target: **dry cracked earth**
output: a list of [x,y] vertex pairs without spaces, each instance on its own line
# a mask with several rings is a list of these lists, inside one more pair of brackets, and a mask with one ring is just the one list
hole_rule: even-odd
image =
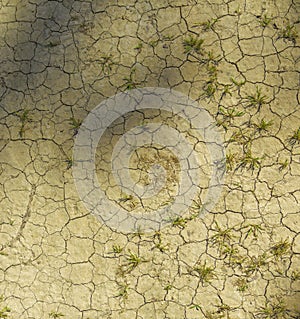
[[[68,0],[0,0],[0,173],[0,237],[0,318],[29,319],[53,318],[92,319],[134,318],[138,319],[255,318],[300,318],[300,147],[299,68],[300,58],[299,35],[299,0],[88,0],[84,1]],[[176,217],[164,228],[149,233],[141,229],[126,233],[110,228],[86,209],[77,192],[72,175],[74,142],[82,122],[97,105],[117,93],[144,87],[170,88],[188,96],[209,112],[224,140],[227,160],[217,164],[226,167],[220,198],[210,213],[197,216],[203,204],[200,197],[195,199],[186,215]],[[158,195],[144,202],[121,191],[111,177],[109,157],[120,136],[133,127],[153,121],[163,123],[185,134],[200,157],[205,147],[180,119],[149,110],[122,117],[108,127],[96,155],[98,178],[109,199],[129,212],[141,205],[147,212],[169,204],[176,195],[180,178],[180,167],[176,155],[167,149],[147,144],[132,155],[131,166],[136,183],[149,184],[149,168],[156,163],[165,168],[166,175],[165,184]],[[201,189],[208,189],[205,177]]]

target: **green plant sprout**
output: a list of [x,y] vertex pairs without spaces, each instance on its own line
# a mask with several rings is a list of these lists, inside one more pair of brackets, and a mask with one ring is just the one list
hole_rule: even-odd
[[290,277],[292,281],[295,281],[300,280],[300,271],[294,271],[296,270],[292,271],[291,277]]
[[248,259],[248,264],[246,265],[245,270],[246,274],[249,275],[254,273],[258,271],[262,267],[267,265],[268,264],[267,259],[267,255],[266,253],[262,253],[264,254],[257,256],[259,257],[254,256],[250,257],[249,261]]
[[122,78],[125,82],[122,87],[126,89],[124,90],[131,90],[137,88],[140,83],[136,82],[134,79],[135,74],[136,70],[134,67],[133,69],[131,69],[129,77]]
[[296,144],[300,144],[300,126],[293,134],[289,140],[290,145],[294,146]]
[[261,234],[263,230],[263,226],[258,224],[249,224],[244,226],[241,228],[246,230],[245,240],[246,239],[251,235],[253,235],[253,236],[256,240],[258,236],[258,234]]
[[285,303],[281,298],[277,298],[277,300],[272,302],[266,302],[265,306],[260,308],[260,310],[255,314],[259,316],[259,318],[266,319],[274,319],[291,318],[289,317],[285,317],[288,316],[289,312]]
[[262,105],[267,103],[267,96],[262,94],[260,88],[256,87],[256,92],[254,94],[250,95],[247,96],[246,99],[249,103],[248,106],[258,107],[258,110],[260,110],[260,108]]
[[[160,252],[164,252],[168,249],[168,245],[163,245],[162,242],[161,233],[158,231],[156,231],[153,237],[153,239],[155,243],[155,248],[159,249]],[[156,242],[157,241],[159,242]]]
[[237,286],[237,291],[241,292],[245,292],[248,288],[248,286],[249,288],[248,283],[246,278],[239,278],[235,283],[236,288]]
[[129,285],[126,283],[122,283],[124,284],[119,284],[120,288],[120,289],[116,297],[122,297],[123,299],[127,299],[128,297],[128,293]]
[[265,121],[265,119],[262,119],[259,123],[255,123],[254,125],[256,128],[258,132],[267,131],[268,131],[269,128],[273,125],[273,121],[272,120],[270,121]]
[[202,306],[198,304],[193,304],[188,308],[192,309],[196,309],[194,310],[200,311],[202,308]]
[[0,309],[0,318],[3,319],[1,318],[5,319],[8,318],[11,311],[11,309],[9,307],[5,306],[4,308]]
[[72,169],[73,163],[73,159],[68,158],[68,159],[65,160],[65,161],[67,165],[67,169],[68,171],[71,167]]
[[82,123],[82,121],[78,120],[77,120],[73,117],[69,119],[70,122],[69,123],[71,126],[73,130],[73,136],[77,135],[79,129]]
[[286,239],[285,241],[281,240],[270,248],[270,252],[273,254],[276,259],[278,259],[284,256],[285,255],[289,254],[289,253],[291,249],[291,243]]
[[174,226],[176,226],[182,229],[185,228],[188,221],[188,220],[189,219],[185,218],[179,216],[177,217],[173,220],[172,221],[172,226],[176,227]]
[[220,114],[226,119],[232,120],[233,119],[237,117],[240,117],[244,115],[246,113],[242,111],[238,111],[234,108],[228,108],[226,111],[224,108],[220,107],[219,110]]
[[64,317],[64,314],[53,311],[52,310],[49,314],[49,317],[52,318],[56,319],[57,318]]
[[226,155],[226,171],[232,171],[235,165],[236,161],[236,155],[230,152],[227,154]]
[[270,16],[269,18],[266,14],[262,16],[260,21],[260,25],[265,28],[266,27],[271,23],[272,19]]
[[107,75],[110,74],[111,71],[114,64],[111,53],[108,55],[102,55],[100,59],[101,69],[103,73],[103,74]]
[[197,53],[198,54],[202,53],[203,49],[202,50],[202,45],[204,41],[203,39],[199,39],[191,35],[189,37],[183,40],[184,53],[189,54],[193,52]]
[[143,44],[141,41],[133,48],[139,52],[141,52],[142,46],[143,48]]
[[212,19],[208,20],[205,22],[198,24],[202,26],[204,31],[206,31],[213,30],[215,25],[219,20],[218,18],[214,18],[216,19]]
[[240,81],[240,82],[231,77],[230,79],[233,84],[240,88],[242,86],[246,83],[245,79],[244,81]]
[[288,24],[284,26],[285,27],[281,29],[279,33],[279,38],[283,38],[293,42],[295,43],[298,36],[298,34],[296,30],[295,31],[295,26],[288,23]]
[[113,253],[118,254],[120,254],[123,250],[123,249],[120,245],[114,244],[112,247]]
[[165,286],[164,289],[166,291],[170,291],[173,287],[174,289],[173,285],[169,284]]
[[209,98],[211,97],[216,93],[217,89],[217,85],[215,83],[208,81],[205,87],[204,88],[204,95]]
[[252,150],[248,149],[242,158],[241,158],[239,167],[254,170],[255,168],[259,168],[261,164],[261,158],[253,156],[251,151]]
[[198,275],[202,284],[206,283],[210,283],[213,279],[217,278],[216,274],[215,273],[214,268],[206,265],[206,260],[203,264],[199,264],[194,266],[192,269],[192,271],[196,272]]
[[19,135],[21,138],[24,137],[25,130],[25,126],[26,124],[29,120],[29,110],[24,110],[23,113],[18,115],[21,123],[21,127],[19,131]]
[[217,245],[220,252],[222,252],[224,247],[228,244],[230,244],[230,241],[235,237],[232,232],[232,228],[221,229],[221,228],[216,221],[215,223],[216,225],[216,229],[213,230],[217,233],[211,237],[211,239],[212,243]]
[[286,161],[279,162],[279,171],[281,171],[285,169],[285,167],[286,169],[289,163],[288,159],[284,160]]
[[144,261],[144,259],[140,257],[136,254],[132,253],[129,249],[129,255],[126,256],[128,269],[130,271],[136,268],[140,263]]

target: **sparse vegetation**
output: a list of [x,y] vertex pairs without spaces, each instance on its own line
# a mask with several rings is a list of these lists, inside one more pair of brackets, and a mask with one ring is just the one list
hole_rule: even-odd
[[114,65],[113,59],[111,54],[107,55],[102,55],[100,59],[101,69],[103,73],[103,74],[107,75],[110,74],[111,70],[112,70],[112,66]]
[[216,19],[212,19],[205,21],[207,22],[200,23],[200,24],[203,28],[204,32],[205,31],[213,30],[215,25],[219,20],[218,18],[214,18]]
[[77,120],[73,117],[69,119],[69,124],[71,125],[73,132],[73,136],[77,135],[79,129],[82,123],[82,121],[78,120]]
[[277,260],[285,255],[289,254],[291,251],[291,246],[290,242],[286,239],[285,241],[281,240],[272,246],[270,250],[272,254]]
[[245,292],[248,288],[248,283],[246,278],[240,278],[235,282],[235,286],[236,286],[238,291],[241,292]]
[[294,25],[292,25],[289,23],[288,23],[280,30],[279,34],[279,38],[283,38],[293,42],[295,43],[298,36],[298,34],[296,30]]
[[256,91],[254,94],[250,95],[247,96],[246,99],[248,101],[248,105],[246,106],[257,107],[259,111],[261,107],[261,106],[267,103],[267,96],[263,94],[262,93],[260,88],[256,87]]
[[136,254],[135,254],[129,250],[129,254],[126,257],[128,269],[126,270],[130,271],[137,267],[140,263],[144,261],[144,259],[140,257]]
[[265,121],[265,119],[262,119],[259,123],[255,123],[254,125],[256,128],[258,132],[267,131],[268,131],[269,128],[273,125],[273,121]]
[[294,146],[296,144],[300,144],[300,126],[296,131],[295,130],[293,134],[290,138],[289,141],[290,145]]
[[245,153],[241,159],[240,162],[239,167],[254,170],[255,168],[259,168],[261,164],[261,158],[253,156],[250,147]]
[[118,254],[120,254],[123,250],[123,249],[120,245],[114,244],[112,247],[113,253]]
[[18,114],[19,120],[20,118],[21,126],[19,131],[19,135],[22,139],[24,136],[25,130],[25,126],[29,121],[29,110],[25,110],[20,114]]
[[206,261],[202,264],[198,264],[193,267],[192,272],[196,272],[199,277],[202,284],[206,283],[210,283],[213,279],[217,278],[213,267],[209,266],[206,265]]
[[285,303],[282,298],[277,298],[277,300],[273,301],[266,302],[265,306],[260,308],[260,310],[255,314],[260,317],[257,318],[268,319],[281,319],[286,318],[286,319],[290,318],[289,316],[289,312]]
[[261,26],[265,28],[266,27],[271,23],[272,19],[273,18],[268,17],[265,13],[261,18],[260,23]]
[[192,53],[196,53],[198,54],[203,53],[203,50],[202,45],[204,41],[203,39],[200,39],[191,35],[189,37],[184,39],[183,44],[184,49],[184,53],[188,54]]
[[58,312],[52,311],[49,313],[49,318],[53,318],[54,319],[64,317],[64,314]]

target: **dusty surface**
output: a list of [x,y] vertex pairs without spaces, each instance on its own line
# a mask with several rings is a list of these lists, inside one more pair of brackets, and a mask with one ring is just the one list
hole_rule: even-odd
[[[43,318],[101,319],[116,318],[189,318],[300,318],[300,225],[299,216],[300,198],[299,19],[299,0],[281,0],[250,1],[241,0],[185,1],[179,0],[143,1],[84,1],[0,0],[0,7],[0,137],[0,199],[1,211],[0,292],[3,296],[0,308],[0,318],[38,319]],[[142,230],[129,235],[112,231],[86,210],[77,194],[72,177],[72,147],[79,124],[97,104],[118,92],[144,86],[172,88],[186,94],[200,103],[214,118],[224,133],[227,156],[227,171],[222,196],[214,210],[202,218],[184,217],[173,221],[171,226],[151,234],[143,234]],[[174,195],[178,170],[176,157],[168,152],[141,151],[131,159],[141,183],[147,184],[150,161],[158,161],[163,166],[172,163],[167,180],[170,197]],[[107,165],[99,163],[99,179],[107,186]],[[120,203],[129,210],[137,203],[125,194]],[[150,121],[152,117],[140,114],[139,124]],[[106,137],[115,138],[113,126]],[[111,152],[108,146],[107,153],[97,155],[99,160]],[[191,207],[191,213],[197,211],[198,207]]]

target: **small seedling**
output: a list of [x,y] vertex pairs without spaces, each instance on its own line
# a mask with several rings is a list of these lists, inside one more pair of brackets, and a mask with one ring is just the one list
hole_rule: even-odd
[[194,266],[192,270],[196,272],[198,275],[202,284],[205,283],[209,283],[218,276],[215,275],[214,268],[206,265],[206,261],[205,260],[204,264],[201,264]]
[[267,256],[266,253],[262,253],[264,254],[257,256],[259,257],[254,256],[250,257],[250,258],[247,265],[246,264],[245,271],[248,276],[249,275],[254,273],[260,269],[262,267],[268,264],[267,260]]
[[282,257],[290,252],[291,246],[290,242],[286,239],[285,241],[281,240],[273,246],[270,249],[271,253],[273,254],[276,259],[278,259]]
[[24,136],[25,130],[25,126],[26,124],[29,120],[29,110],[24,110],[23,113],[22,113],[18,115],[21,123],[21,127],[19,131],[19,136],[22,138]]
[[265,119],[262,119],[259,123],[255,123],[254,125],[256,128],[258,132],[267,131],[268,131],[269,128],[273,125],[273,121],[272,120],[270,121],[265,121]]
[[232,171],[235,165],[236,161],[236,155],[230,152],[231,153],[226,154],[226,171]]
[[231,77],[230,79],[232,83],[238,87],[244,86],[243,85],[247,82],[244,80],[245,81],[240,81],[240,82]]
[[131,237],[133,238],[138,237],[140,240],[141,238],[145,233],[140,225],[139,227],[138,225],[137,229],[132,232]]
[[111,53],[110,55],[105,55],[101,56],[100,61],[102,72],[106,75],[107,75],[111,72],[113,64],[114,64]]
[[4,308],[0,309],[0,318],[3,319],[1,318],[5,319],[8,318],[9,314],[10,314],[11,310],[9,307],[5,306]]
[[196,309],[194,310],[200,311],[202,308],[202,306],[198,304],[193,304],[188,308],[192,309]]
[[79,129],[82,123],[82,121],[78,120],[77,120],[73,117],[68,120],[70,121],[69,124],[70,124],[72,128],[74,133],[73,136],[77,135]]
[[279,38],[283,38],[293,42],[294,44],[296,41],[297,36],[298,38],[298,34],[296,30],[295,31],[295,26],[288,23],[279,33]]
[[176,226],[182,229],[184,229],[185,228],[188,221],[188,220],[189,219],[185,218],[179,216],[175,218],[172,222],[172,226],[176,227],[174,226]]
[[288,166],[289,162],[287,159],[283,162],[279,162],[279,171],[282,171],[283,170]]
[[285,316],[287,316],[289,312],[285,303],[282,299],[278,299],[277,301],[273,302],[266,302],[265,306],[260,308],[260,310],[255,314],[259,316],[259,318],[268,319],[275,319],[288,318]]
[[122,87],[126,89],[124,90],[131,90],[137,88],[140,83],[136,82],[134,79],[135,74],[136,70],[134,67],[130,72],[130,73],[129,77],[123,78],[123,79],[125,82]]
[[123,250],[123,249],[120,245],[114,244],[112,247],[114,253],[116,254],[120,254]]
[[249,149],[244,155],[241,160],[240,163],[239,167],[240,167],[253,170],[256,168],[259,168],[261,163],[261,158],[253,156],[251,150]]
[[64,317],[64,314],[52,311],[49,313],[49,317],[51,318],[55,318],[53,319],[57,318]]
[[168,284],[168,285],[164,287],[165,292],[166,291],[169,291],[174,287],[170,284]]
[[300,126],[293,134],[289,140],[290,145],[294,146],[296,144],[300,144]]
[[129,285],[127,283],[124,283],[119,285],[120,287],[120,289],[117,295],[117,297],[122,297],[123,299],[127,299],[128,297],[128,293]]
[[257,239],[259,232],[260,234],[263,230],[263,226],[262,226],[258,224],[249,224],[243,227],[242,228],[242,229],[246,229],[246,233],[245,238],[246,239],[251,235],[253,235],[254,238]]
[[247,96],[246,99],[249,103],[248,106],[258,107],[258,110],[260,110],[260,108],[262,105],[267,103],[267,96],[262,94],[260,88],[256,87],[256,92],[254,94],[250,95]]
[[67,169],[68,171],[71,167],[72,169],[73,164],[73,160],[72,159],[68,159],[64,161],[67,163]]
[[235,282],[235,286],[236,286],[238,291],[243,292],[245,292],[248,288],[248,283],[246,279],[247,278],[240,278]]
[[294,281],[300,280],[300,271],[296,271],[294,270],[291,275],[291,280]]
[[213,235],[211,239],[212,243],[217,245],[221,253],[223,250],[223,248],[227,245],[225,244],[230,244],[230,241],[235,237],[232,232],[232,228],[222,229],[221,228],[218,224],[219,223],[215,222],[216,226],[216,229],[213,230],[217,233],[214,235]]
[[188,54],[194,52],[198,54],[202,53],[202,45],[204,41],[203,39],[200,39],[190,35],[188,38],[184,39],[183,44],[184,49],[184,53]]
[[129,272],[130,271],[137,267],[140,263],[144,261],[143,258],[142,258],[135,254],[130,251],[129,250],[129,255],[126,256],[128,268]]
[[209,81],[205,87],[204,88],[204,95],[209,98],[213,96],[217,90],[217,86],[216,84]]
[[226,111],[224,108],[220,107],[219,110],[220,113],[225,119],[230,120],[234,119],[234,118],[243,116],[246,113],[242,111],[238,111],[234,108],[228,108]]
[[203,28],[204,32],[205,31],[213,30],[215,25],[219,20],[218,18],[214,18],[216,19],[212,19],[205,21],[207,22],[200,23],[200,24]]
[[265,28],[266,27],[271,23],[272,19],[273,18],[268,17],[266,14],[262,16],[260,21],[260,25]]
[[139,52],[140,52],[143,46],[143,44],[144,43],[140,42],[136,45],[137,46],[133,48],[138,51]]

